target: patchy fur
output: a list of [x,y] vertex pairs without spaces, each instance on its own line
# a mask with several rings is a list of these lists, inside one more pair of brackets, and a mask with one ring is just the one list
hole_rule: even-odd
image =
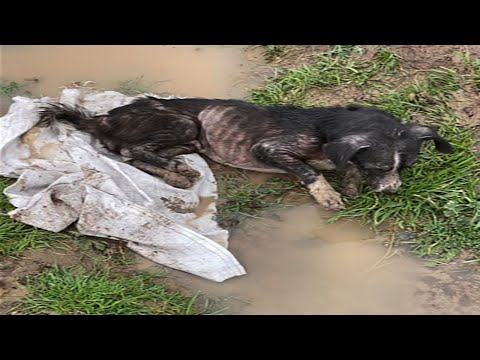
[[[72,124],[78,129],[90,133],[106,145],[110,150],[132,158],[141,169],[161,177],[167,174],[168,182],[180,187],[190,187],[196,175],[175,157],[182,154],[200,152],[214,161],[234,167],[262,172],[294,174],[307,187],[318,202],[328,209],[338,210],[344,207],[339,196],[318,171],[319,164],[344,172],[343,194],[357,196],[363,177],[376,192],[395,193],[401,184],[400,174],[403,169],[415,163],[423,141],[433,140],[438,151],[448,153],[453,151],[452,146],[431,127],[416,125],[406,125],[387,113],[375,108],[361,106],[302,108],[287,106],[261,107],[239,100],[205,99],[198,98],[182,99],[161,99],[153,97],[140,97],[127,105],[116,108],[105,115],[97,116],[79,108],[73,108],[60,104],[52,104],[41,111],[41,124],[46,125],[56,121]],[[178,174],[179,178],[175,181],[172,174]]]

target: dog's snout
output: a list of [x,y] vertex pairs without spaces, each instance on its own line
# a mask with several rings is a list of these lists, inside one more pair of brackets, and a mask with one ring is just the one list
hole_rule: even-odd
[[391,186],[393,187],[389,187],[382,190],[381,192],[387,194],[394,194],[398,192],[399,188],[400,187],[395,187]]
[[388,194],[394,194],[398,192],[400,187],[402,183],[400,179],[398,178],[387,178],[382,180],[376,188],[375,191],[378,192]]

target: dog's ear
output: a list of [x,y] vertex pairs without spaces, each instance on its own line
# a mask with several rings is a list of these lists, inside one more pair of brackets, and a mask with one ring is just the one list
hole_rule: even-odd
[[450,143],[445,139],[438,134],[435,129],[429,126],[417,125],[408,125],[409,132],[415,136],[422,141],[433,140],[435,144],[436,150],[443,153],[452,153],[454,150]]
[[349,135],[327,143],[323,145],[323,151],[328,158],[332,161],[339,170],[343,169],[351,158],[361,149],[370,147],[371,145],[366,136],[362,135]]

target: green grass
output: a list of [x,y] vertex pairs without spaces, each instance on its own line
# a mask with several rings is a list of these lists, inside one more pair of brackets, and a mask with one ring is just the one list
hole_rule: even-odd
[[480,166],[472,147],[474,143],[474,135],[471,130],[458,126],[453,111],[449,107],[449,101],[453,93],[461,90],[471,77],[478,87],[480,83],[480,60],[466,57],[467,70],[464,74],[453,69],[443,68],[429,70],[421,82],[411,81],[398,88],[390,81],[400,70],[399,58],[388,49],[379,49],[371,61],[365,61],[353,56],[362,52],[354,47],[336,47],[319,56],[315,63],[298,68],[280,69],[278,75],[269,80],[263,88],[251,91],[250,100],[258,105],[288,104],[303,106],[326,105],[317,99],[307,98],[308,91],[317,87],[332,88],[351,86],[366,90],[374,86],[380,96],[371,95],[365,103],[386,110],[406,122],[413,118],[420,122],[436,126],[440,134],[449,140],[455,148],[454,154],[442,154],[434,150],[433,143],[425,144],[416,164],[402,175],[404,182],[399,193],[393,196],[373,193],[367,189],[356,199],[345,199],[347,209],[338,213],[331,221],[343,218],[357,218],[377,226],[389,219],[401,228],[419,232],[414,249],[420,256],[431,256],[442,261],[452,259],[464,249],[469,249],[480,255],[480,202],[476,190],[479,185]]
[[447,262],[453,259],[460,254],[462,250],[469,250],[478,256],[480,253],[480,232],[478,203],[470,206],[463,204],[447,204],[444,208],[444,215],[441,219],[435,218],[425,224],[415,247],[415,251],[421,256],[431,256],[435,261],[442,262]]
[[355,52],[356,47],[348,46],[336,46],[332,50],[320,55],[313,64],[291,69],[278,69],[277,75],[267,82],[263,88],[252,90],[249,96],[249,100],[259,105],[270,105],[283,104],[303,106],[313,105],[308,101],[307,92],[313,88],[329,88],[341,86],[355,86],[362,87],[366,85],[368,81],[381,76],[390,76],[396,74],[400,67],[398,57],[388,49],[380,49],[375,56],[373,61],[366,61],[358,59],[353,59],[347,56]]
[[331,49],[325,52],[324,56],[325,55],[338,58],[347,58],[353,55],[360,55],[364,53],[364,49],[362,46],[354,45],[336,45]]
[[218,175],[217,180],[219,189],[218,190],[225,202],[217,206],[218,210],[217,221],[224,226],[233,224],[238,225],[245,217],[254,216],[261,211],[281,206],[278,198],[287,191],[293,189],[298,189],[298,185],[290,181],[278,178],[270,179],[262,184],[254,184],[244,175]]
[[18,83],[14,81],[10,81],[0,80],[0,95],[6,96],[9,97],[13,97],[19,95],[30,95],[30,92],[26,89],[28,84],[24,84]]
[[478,88],[476,89],[480,89],[480,59],[476,59],[472,64],[473,75],[473,79],[476,87]]
[[146,93],[153,93],[155,88],[154,83],[145,81],[143,76],[135,78],[122,81],[119,82],[117,87],[114,90],[129,96],[134,96]]
[[57,267],[26,278],[26,286],[29,293],[13,311],[18,314],[85,315],[192,315],[201,313],[195,303],[196,298],[184,296],[177,292],[168,291],[163,285],[156,284],[151,277],[145,274],[138,274],[131,278],[111,275],[106,271],[96,271],[90,272],[80,269],[70,269]]
[[461,89],[459,76],[454,70],[443,68],[439,69],[434,69],[427,72],[425,81],[418,83],[412,83],[393,91],[389,90],[388,85],[384,86],[382,90],[385,95],[370,100],[366,104],[378,107],[405,121],[409,121],[412,115],[422,115],[424,120],[430,120],[437,123],[442,121],[446,117],[451,117],[448,102],[452,93]]
[[54,233],[35,228],[10,219],[6,214],[15,208],[8,202],[7,198],[3,195],[3,190],[14,182],[13,180],[0,177],[0,193],[2,193],[0,197],[0,256],[17,256],[27,249],[50,247],[54,243],[59,240],[65,239],[69,235]]
[[389,75],[393,75],[397,74],[400,69],[400,59],[395,53],[388,49],[384,48],[380,48],[375,55],[372,67],[380,70],[382,74]]
[[469,52],[466,52],[461,54],[465,66],[465,70],[468,75],[470,76],[473,81],[474,86],[478,89],[480,89],[480,59],[474,59],[471,57]]

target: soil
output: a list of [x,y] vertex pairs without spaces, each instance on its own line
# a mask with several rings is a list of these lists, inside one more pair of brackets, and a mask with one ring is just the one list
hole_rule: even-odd
[[80,248],[76,242],[72,241],[63,242],[53,249],[43,249],[27,250],[18,258],[1,258],[0,265],[0,314],[8,313],[17,302],[21,298],[28,293],[24,285],[25,278],[30,275],[35,275],[50,267],[57,266],[71,267],[81,265],[88,268],[92,266],[92,259],[95,254],[91,251],[86,251]]
[[[409,70],[427,69],[439,67],[452,67],[458,65],[459,61],[458,53],[468,51],[472,57],[478,58],[480,55],[480,45],[390,45],[388,46],[370,45],[361,46],[366,50],[361,54],[357,55],[359,59],[371,60],[379,48],[388,48],[397,54],[400,58],[402,68]],[[282,55],[274,59],[273,63],[280,66],[305,65],[314,62],[319,53],[334,48],[330,45],[306,45],[302,46],[296,45],[287,45],[286,50]]]

